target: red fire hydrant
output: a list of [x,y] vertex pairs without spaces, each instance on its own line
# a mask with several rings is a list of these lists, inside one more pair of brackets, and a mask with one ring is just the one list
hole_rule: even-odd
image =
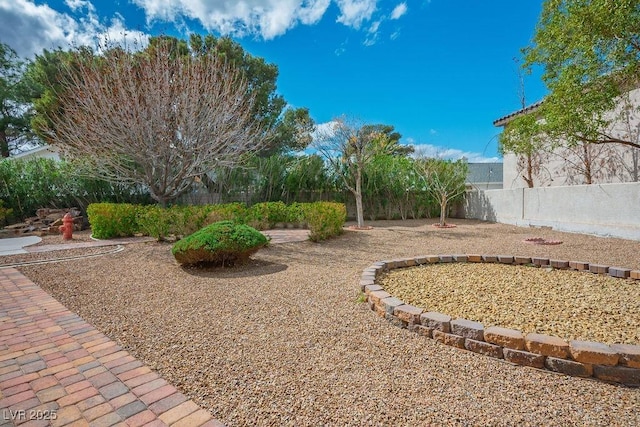
[[70,213],[66,213],[63,218],[62,221],[63,221],[63,225],[59,228],[60,230],[63,234],[63,240],[70,240],[72,239],[72,235],[74,223],[74,221]]

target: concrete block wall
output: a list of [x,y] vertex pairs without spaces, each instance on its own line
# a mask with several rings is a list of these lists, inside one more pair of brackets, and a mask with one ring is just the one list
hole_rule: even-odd
[[466,193],[464,204],[464,218],[485,220],[521,226],[550,227],[556,230],[635,240],[640,240],[640,183],[617,183],[615,184],[602,184],[548,187],[522,188],[502,190],[471,191]]

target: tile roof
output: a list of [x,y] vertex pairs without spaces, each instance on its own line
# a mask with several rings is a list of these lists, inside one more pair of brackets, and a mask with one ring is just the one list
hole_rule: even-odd
[[528,113],[537,109],[543,102],[543,100],[537,102],[526,107],[504,116],[499,118],[493,122],[493,125],[497,127],[501,126],[505,126],[511,119],[522,114]]

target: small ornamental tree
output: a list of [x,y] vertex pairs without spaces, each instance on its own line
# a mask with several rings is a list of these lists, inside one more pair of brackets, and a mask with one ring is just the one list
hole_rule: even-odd
[[418,158],[415,163],[416,173],[422,180],[425,186],[425,190],[440,204],[440,215],[439,226],[445,226],[448,206],[461,198],[465,190],[465,184],[468,172],[468,166],[465,160],[459,160],[455,161],[429,158]]
[[401,152],[404,147],[400,146],[398,142],[400,135],[396,133],[392,133],[393,127],[386,127],[378,125],[364,125],[354,120],[342,118],[334,121],[330,129],[324,131],[319,131],[314,146],[330,165],[332,169],[339,177],[347,189],[355,196],[357,223],[358,228],[364,227],[363,196],[363,175],[366,167],[373,162],[376,156]]

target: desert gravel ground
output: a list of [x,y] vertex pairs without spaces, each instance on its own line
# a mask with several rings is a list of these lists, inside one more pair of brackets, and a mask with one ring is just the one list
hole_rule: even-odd
[[[249,265],[225,270],[186,270],[176,266],[167,243],[128,244],[122,253],[84,260],[20,268],[24,273],[68,307],[114,339],[229,426],[260,425],[314,426],[319,425],[640,425],[640,390],[525,368],[444,345],[390,325],[358,301],[358,282],[362,270],[377,260],[419,255],[472,253],[526,255],[591,262],[640,269],[640,242],[596,237],[470,221],[456,220],[457,228],[440,230],[430,226],[431,221],[373,222],[374,230],[346,232],[343,236],[318,244],[308,242],[273,245],[258,252]],[[531,236],[565,242],[556,246],[535,246],[521,241]]]

